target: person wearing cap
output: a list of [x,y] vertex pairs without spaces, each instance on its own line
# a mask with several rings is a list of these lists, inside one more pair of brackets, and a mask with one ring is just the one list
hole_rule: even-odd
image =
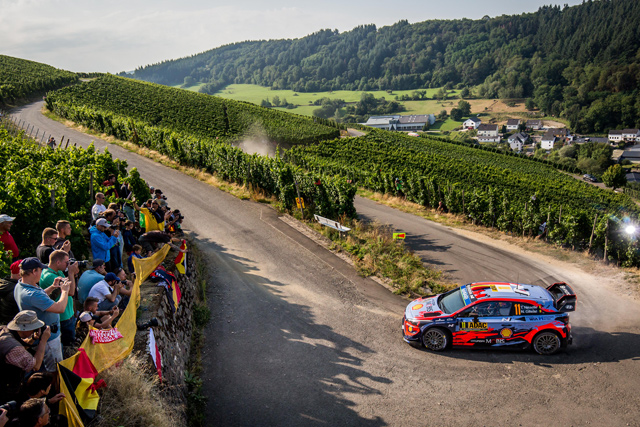
[[57,230],[53,228],[45,228],[42,233],[42,241],[40,245],[36,248],[36,255],[44,265],[48,263],[50,254],[55,250],[53,247],[58,238]]
[[[44,322],[39,320],[35,312],[31,310],[25,310],[18,313],[7,325],[0,328],[0,372],[2,372],[0,383],[0,401],[5,402],[15,399],[25,375],[30,372],[39,370],[43,362],[46,349],[47,341],[51,334],[50,327],[43,328]],[[29,352],[27,348],[32,348],[35,344],[35,356]]]
[[14,239],[9,232],[13,224],[15,218],[5,214],[1,214],[0,217],[0,241],[3,245],[5,251],[12,251],[13,261],[18,259],[20,251],[16,244]]
[[100,192],[95,194],[95,198],[96,202],[92,207],[91,212],[93,221],[97,220],[100,214],[106,210],[107,209],[105,205],[104,206],[104,202],[106,198],[104,194]]
[[107,273],[105,267],[105,262],[101,259],[94,259],[92,264],[87,271],[84,272],[80,277],[77,284],[77,289],[78,301],[83,305],[92,287],[97,283],[104,279],[104,277]]
[[114,231],[111,237],[107,236],[106,231],[110,226],[109,222],[104,218],[99,218],[96,222],[96,224],[89,229],[91,237],[90,239],[93,259],[101,259],[108,264],[110,260],[110,249],[118,242],[119,230]]
[[89,293],[88,297],[97,298],[98,300],[98,310],[103,311],[108,311],[119,304],[121,299],[120,291],[123,285],[118,277],[113,273],[107,273],[104,279],[94,285]]
[[0,324],[6,324],[13,319],[13,318],[19,311],[19,310],[14,298],[14,290],[17,283],[20,278],[19,271],[19,265],[22,260],[18,260],[10,265],[10,276],[5,278],[0,279]]
[[[75,340],[75,326],[76,322],[73,297],[76,292],[76,275],[79,271],[79,267],[77,263],[71,264],[69,262],[70,258],[66,251],[61,250],[57,250],[51,253],[49,263],[47,268],[43,270],[39,283],[39,285],[42,289],[46,289],[53,285],[55,279],[59,277],[65,279],[65,270],[68,270],[68,277],[70,284],[68,301],[64,312],[60,314],[61,341],[64,346],[69,346],[73,344]],[[57,301],[60,296],[56,296],[53,300]]]
[[[47,341],[44,358],[44,366],[47,371],[51,372],[56,370],[56,364],[63,358],[60,334],[60,314],[66,310],[69,295],[70,283],[67,279],[56,278],[51,286],[43,290],[38,284],[42,274],[42,270],[47,267],[35,257],[23,259],[20,265],[20,280],[17,284],[14,291],[14,298],[20,310],[33,310],[41,321],[47,326],[51,327],[51,334]],[[61,295],[57,302],[48,296],[56,289],[60,289]]]

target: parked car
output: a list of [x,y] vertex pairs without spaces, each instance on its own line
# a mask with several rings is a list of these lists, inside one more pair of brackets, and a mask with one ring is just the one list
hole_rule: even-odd
[[571,327],[568,313],[575,310],[577,298],[570,286],[563,282],[553,284],[547,288],[531,285],[496,282],[480,282],[465,285],[443,294],[414,300],[406,308],[402,322],[403,340],[415,346],[424,345],[428,350],[441,351],[453,346],[467,348],[532,348],[538,353],[544,355],[552,355],[572,343]]
[[593,183],[598,182],[598,179],[594,176],[590,174],[585,174],[583,175],[583,179],[584,181],[595,182]]

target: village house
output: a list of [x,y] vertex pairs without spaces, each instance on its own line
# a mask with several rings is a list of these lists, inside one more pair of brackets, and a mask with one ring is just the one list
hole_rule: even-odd
[[500,138],[498,130],[498,124],[482,124],[477,127],[478,142],[499,142]]
[[476,117],[472,117],[468,119],[463,123],[463,128],[471,130],[476,129],[480,126],[481,122],[482,121],[478,118]]
[[623,139],[622,130],[610,130],[608,134],[608,138],[609,142],[614,143],[618,143],[622,141],[623,141]]
[[509,131],[517,131],[519,127],[522,122],[521,119],[508,119],[506,125],[506,130]]
[[557,139],[552,130],[548,130],[550,131],[545,132],[541,140],[541,148],[542,148],[546,150],[552,150]]
[[514,151],[521,152],[524,146],[529,140],[529,136],[525,133],[521,132],[510,136],[507,138],[510,148]]
[[636,142],[640,141],[640,129],[623,129],[622,132],[622,139],[626,142]]
[[536,120],[538,119],[532,120],[527,120],[526,124],[526,128],[530,130],[535,131],[542,129],[543,125],[541,120]]

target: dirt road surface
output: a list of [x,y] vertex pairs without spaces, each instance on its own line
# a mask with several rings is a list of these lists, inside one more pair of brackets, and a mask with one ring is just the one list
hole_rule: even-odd
[[[454,350],[438,354],[411,348],[401,340],[400,323],[406,300],[393,295],[369,279],[358,278],[351,267],[281,221],[271,208],[241,200],[111,144],[108,150],[139,169],[143,178],[166,193],[171,207],[180,209],[187,217],[185,225],[210,259],[211,278],[209,299],[213,317],[206,331],[206,348],[203,356],[205,389],[208,397],[207,424],[229,426],[259,425],[280,426],[318,425],[327,426],[460,426],[519,426],[638,425],[640,355],[639,304],[620,294],[615,277],[597,277],[556,260],[533,254],[468,233],[461,233],[359,198],[356,205],[360,215],[390,223],[416,237],[416,250],[433,264],[438,264],[460,282],[495,279],[546,284],[554,280],[567,280],[579,294],[578,310],[572,315],[575,343],[564,353],[546,358],[529,352]],[[40,115],[41,101],[16,110],[13,114],[42,129],[49,129],[58,138],[63,134],[83,147],[93,140],[101,150],[108,144],[67,128]]]

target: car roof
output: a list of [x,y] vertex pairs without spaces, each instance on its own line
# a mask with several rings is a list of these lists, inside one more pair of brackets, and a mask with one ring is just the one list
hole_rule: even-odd
[[475,282],[462,287],[467,287],[467,291],[471,293],[476,300],[491,299],[515,299],[537,301],[538,303],[553,302],[553,298],[547,290],[539,286],[525,284],[521,284],[505,282]]

